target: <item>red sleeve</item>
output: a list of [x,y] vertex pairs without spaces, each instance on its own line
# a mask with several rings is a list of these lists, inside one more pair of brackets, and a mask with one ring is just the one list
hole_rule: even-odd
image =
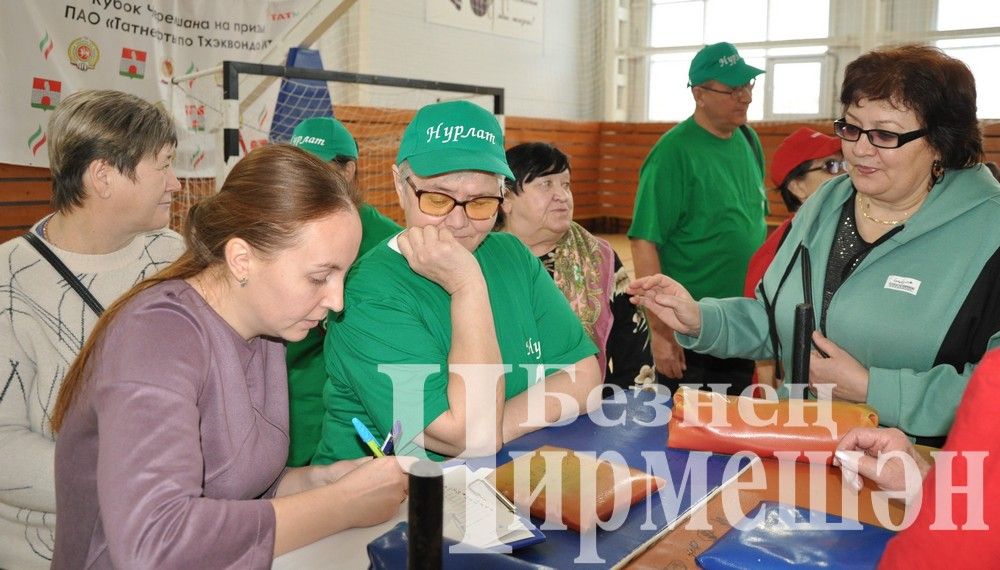
[[788,218],[772,232],[758,250],[754,253],[749,262],[744,289],[744,297],[755,298],[755,290],[757,285],[770,265],[785,235],[789,230],[792,218]]
[[[958,409],[943,452],[954,452],[960,454],[951,460],[951,475],[941,468],[948,455],[939,454],[935,465],[924,482],[922,504],[914,522],[889,542],[879,568],[969,568],[995,564],[1000,557],[1000,498],[1000,426],[995,414],[1000,404],[1000,348],[987,354],[973,374]],[[982,489],[967,493],[962,487],[967,486],[969,466],[975,466],[974,474],[979,471],[980,462],[964,453],[987,454],[982,461]],[[978,512],[982,513],[982,526],[977,524]],[[951,514],[947,513],[946,504],[950,502]],[[951,493],[951,486],[958,486],[957,492]]]

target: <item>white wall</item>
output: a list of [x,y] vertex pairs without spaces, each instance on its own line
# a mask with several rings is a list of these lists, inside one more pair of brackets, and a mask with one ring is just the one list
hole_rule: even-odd
[[[430,23],[425,20],[426,1],[451,2],[447,0],[360,0],[348,13],[346,17],[326,34],[320,44],[325,66],[344,71],[505,88],[505,115],[581,120],[597,119],[602,73],[598,47],[600,34],[599,17],[601,0],[542,0],[544,28],[542,42],[521,40]],[[363,94],[357,103],[368,104]]]

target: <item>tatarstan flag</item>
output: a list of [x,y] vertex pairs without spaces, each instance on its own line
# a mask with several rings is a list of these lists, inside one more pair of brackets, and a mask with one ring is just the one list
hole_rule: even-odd
[[120,75],[141,80],[144,76],[147,52],[128,48],[122,48],[122,52],[119,71]]
[[28,146],[31,150],[33,155],[36,155],[39,149],[44,146],[47,140],[44,132],[41,126],[38,124],[36,131],[28,138]]
[[61,94],[61,81],[33,77],[33,83],[31,107],[47,110],[52,110],[58,105]]
[[44,36],[39,43],[39,51],[43,54],[43,58],[47,60],[54,47],[54,43],[50,38],[49,34],[46,32]]
[[199,147],[198,147],[192,156],[192,168],[197,169],[202,161],[203,161],[206,155],[204,151]]

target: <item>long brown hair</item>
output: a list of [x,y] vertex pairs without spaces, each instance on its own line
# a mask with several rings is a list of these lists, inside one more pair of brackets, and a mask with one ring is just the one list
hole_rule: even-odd
[[123,308],[138,294],[161,282],[188,278],[225,263],[224,248],[232,238],[242,238],[264,256],[272,255],[295,244],[303,225],[333,213],[347,210],[355,211],[359,202],[353,188],[326,163],[304,151],[289,145],[275,144],[255,149],[234,166],[219,192],[198,202],[188,213],[184,234],[187,250],[176,261],[159,273],[138,283],[108,308],[101,317],[63,380],[51,420],[53,431],[58,432],[72,404],[86,386],[88,361],[107,328]]

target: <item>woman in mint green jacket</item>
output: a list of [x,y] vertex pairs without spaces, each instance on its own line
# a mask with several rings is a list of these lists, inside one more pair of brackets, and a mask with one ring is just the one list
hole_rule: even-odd
[[716,356],[775,359],[790,371],[795,305],[811,299],[817,328],[808,377],[792,381],[832,385],[833,398],[869,403],[878,411],[882,425],[898,427],[921,443],[943,444],[971,372],[988,348],[1000,346],[1000,186],[982,163],[982,139],[976,115],[974,78],[964,64],[931,47],[905,46],[866,53],[847,67],[841,97],[845,116],[834,123],[834,131],[841,139],[850,174],[831,180],[799,211],[787,237],[757,289],[757,299],[706,299],[696,303],[678,283],[663,275],[636,281],[632,287],[635,300],[676,328],[680,345]]

